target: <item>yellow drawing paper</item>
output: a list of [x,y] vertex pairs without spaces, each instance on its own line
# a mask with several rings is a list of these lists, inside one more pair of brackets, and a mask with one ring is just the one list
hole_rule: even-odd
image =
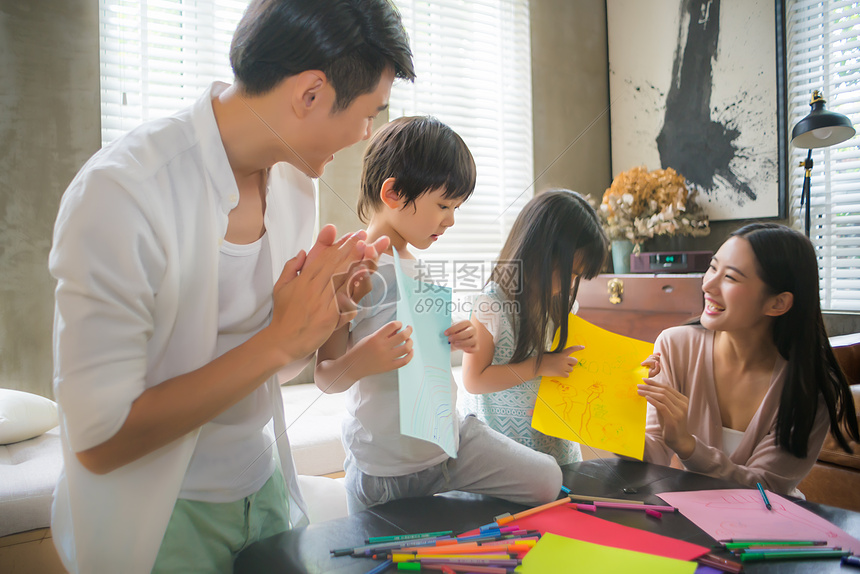
[[517,570],[525,574],[541,574],[549,572],[599,572],[603,574],[693,574],[697,567],[696,563],[595,544],[546,533],[523,559],[522,566]]
[[[582,344],[586,349],[573,354],[579,361],[568,377],[542,377],[531,426],[545,434],[570,440],[586,445],[642,460],[644,448],[646,401],[637,394],[637,386],[647,374],[648,369],[639,364],[653,352],[653,344],[611,333],[571,314],[569,318],[567,347]],[[556,346],[560,334],[556,332],[552,349]]]

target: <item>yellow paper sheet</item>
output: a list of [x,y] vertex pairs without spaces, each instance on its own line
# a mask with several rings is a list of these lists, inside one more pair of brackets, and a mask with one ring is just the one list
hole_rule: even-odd
[[[585,349],[574,354],[579,361],[567,378],[555,377],[542,377],[531,426],[543,433],[642,460],[644,448],[646,401],[637,394],[637,386],[647,374],[647,368],[640,365],[653,351],[653,344],[611,333],[571,314],[569,319],[567,347],[574,345],[584,345]],[[557,331],[553,344],[554,349],[560,336]]]
[[546,533],[525,556],[522,564],[517,571],[526,574],[544,574],[550,572],[598,572],[602,574],[692,574],[698,565],[694,562],[685,561],[595,544]]

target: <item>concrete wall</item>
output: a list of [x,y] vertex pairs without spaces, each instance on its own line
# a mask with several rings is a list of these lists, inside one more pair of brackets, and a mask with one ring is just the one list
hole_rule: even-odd
[[551,187],[564,187],[599,199],[611,182],[609,127],[608,63],[605,0],[530,0],[531,30],[535,189],[537,193]]
[[[365,228],[359,219],[357,213],[357,204],[359,196],[362,158],[367,145],[365,140],[335,154],[335,158],[326,168],[318,182],[319,194],[319,222],[320,226],[330,223],[337,227],[339,235]],[[374,122],[373,131],[388,122],[388,111],[379,114]]]
[[51,397],[52,377],[51,339],[54,283],[47,270],[47,259],[59,198],[81,165],[100,147],[100,128],[98,33],[98,3],[94,0],[0,0],[0,170],[0,387],[27,390]]

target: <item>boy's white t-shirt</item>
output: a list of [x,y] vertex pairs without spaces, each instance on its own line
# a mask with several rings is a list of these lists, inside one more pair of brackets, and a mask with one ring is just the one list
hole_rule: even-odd
[[[349,414],[342,426],[342,441],[351,463],[364,473],[373,476],[401,476],[425,470],[447,459],[448,455],[437,444],[402,435],[400,431],[398,372],[395,370],[362,378],[346,391],[346,403]],[[393,257],[383,253],[379,259],[377,272],[372,275],[373,289],[360,303],[358,314],[350,325],[349,348],[362,339],[374,333],[389,322],[396,320],[397,288]],[[403,272],[414,278],[418,278],[416,259],[401,259]],[[452,376],[451,381],[452,404],[456,405],[456,385]],[[459,448],[459,433],[455,433],[455,448]]]
[[[239,500],[258,491],[274,472],[275,462],[271,450],[276,438],[269,423],[273,415],[268,390],[265,385],[261,385],[242,400],[202,426],[180,493],[179,498],[215,503],[225,503]],[[247,341],[269,323],[273,305],[272,296],[273,278],[268,234],[264,233],[262,237],[251,244],[239,245],[223,241],[220,248],[218,289],[219,293],[218,335],[216,342],[216,355],[220,356]]]

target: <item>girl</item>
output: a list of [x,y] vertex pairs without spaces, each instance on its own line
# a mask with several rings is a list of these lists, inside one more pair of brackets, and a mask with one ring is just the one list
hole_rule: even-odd
[[[579,194],[566,190],[551,190],[535,197],[527,204],[516,220],[489,280],[474,304],[471,319],[477,331],[478,350],[463,357],[463,383],[467,391],[466,406],[492,428],[535,450],[550,454],[562,465],[581,460],[579,444],[542,434],[530,426],[541,376],[567,376],[578,361],[570,354],[585,347],[562,348],[567,337],[568,315],[573,310],[580,277],[591,278],[600,273],[608,248],[608,241],[594,210]],[[547,351],[556,326],[560,326],[561,331],[557,348]]]
[[638,392],[650,403],[646,429],[645,461],[668,465],[675,453],[687,469],[754,487],[757,482],[777,493],[799,495],[795,488],[812,467],[829,429],[844,448],[848,448],[845,434],[857,440],[857,420],[849,387],[830,346],[821,316],[816,256],[811,242],[797,231],[777,224],[750,224],[733,233],[714,256],[703,280],[705,307],[700,319],[694,324],[668,329],[658,337],[653,355],[643,363],[652,368]]

